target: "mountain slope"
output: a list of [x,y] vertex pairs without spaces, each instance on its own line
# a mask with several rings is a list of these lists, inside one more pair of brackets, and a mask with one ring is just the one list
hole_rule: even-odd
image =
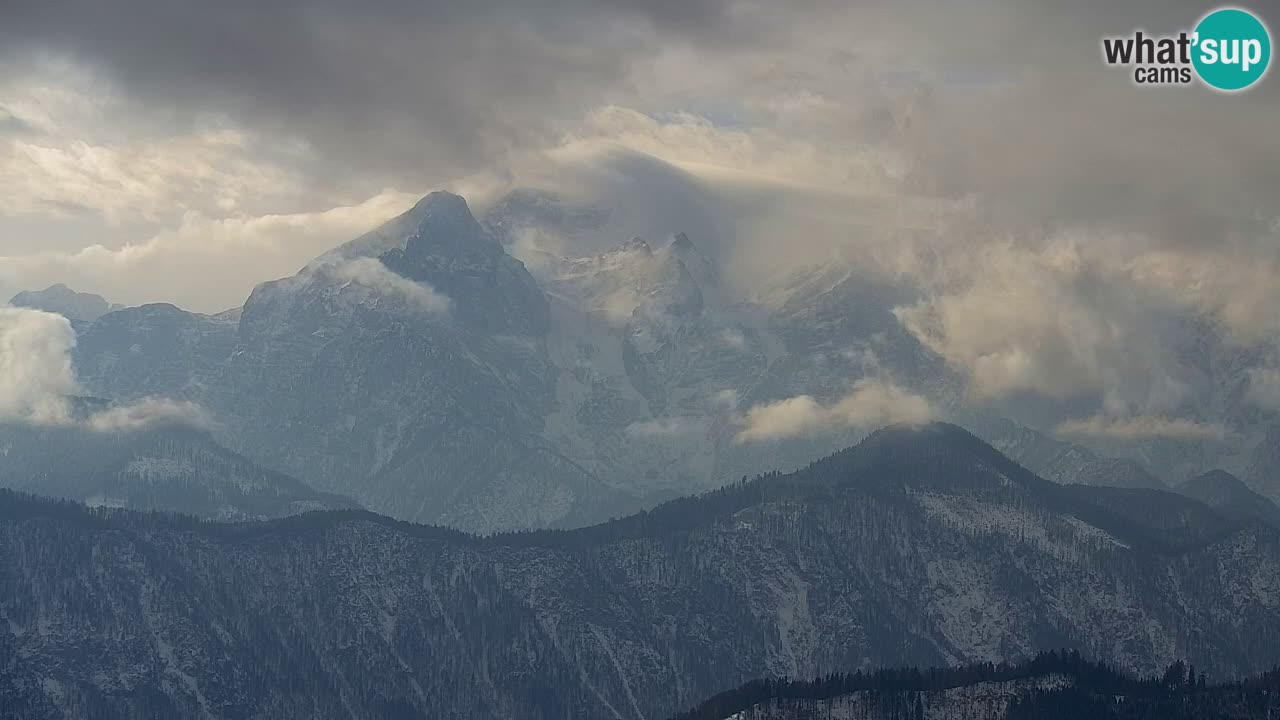
[[478,225],[460,196],[435,192],[380,231],[329,254],[295,276],[258,286],[240,316],[238,341],[219,389],[207,399],[218,417],[227,419],[224,433],[231,446],[278,469],[313,479],[321,489],[349,494],[371,509],[409,519],[445,523],[480,531],[583,523],[625,503],[622,494],[604,485],[541,438],[542,420],[553,401],[555,375],[547,356],[548,302],[528,272]]
[[1043,477],[1059,483],[1134,488],[1165,489],[1165,485],[1136,461],[1126,458],[1102,458],[1083,446],[1056,439],[1006,419],[967,415],[966,422],[978,435],[998,449]]
[[212,316],[188,312],[170,304],[156,303],[115,311],[84,327],[77,328],[77,344],[72,353],[78,378],[93,395],[119,401],[131,401],[153,396],[190,400],[201,399],[220,384],[224,365],[234,350],[237,334],[238,312]]
[[89,504],[183,513],[216,520],[270,519],[310,511],[356,507],[348,498],[315,491],[291,477],[263,469],[217,444],[205,432],[185,427],[163,427],[125,432],[107,432],[71,427],[34,428],[23,426],[0,426],[0,487],[84,502]]
[[1191,479],[1175,488],[1177,492],[1200,501],[1227,516],[1243,520],[1258,519],[1280,528],[1280,507],[1270,500],[1253,491],[1239,479],[1223,471],[1215,470]]
[[674,720],[805,720],[813,718],[842,718],[848,720],[993,720],[1038,719],[1078,720],[1082,718],[1146,720],[1266,720],[1279,710],[1280,670],[1241,681],[1209,685],[1201,673],[1179,661],[1171,666],[1162,677],[1138,678],[1080,658],[1078,654],[1053,652],[1016,665],[973,665],[942,669],[905,668],[838,674],[812,681],[759,680],[715,697]]
[[105,514],[11,496],[0,496],[0,582],[15,590],[0,597],[0,641],[16,648],[22,670],[39,678],[47,700],[72,715],[91,706],[113,715],[318,717],[379,716],[576,718],[661,717],[758,676],[812,677],[840,670],[886,665],[932,665],[1016,658],[1054,647],[1075,647],[1129,669],[1152,673],[1180,656],[1217,675],[1260,671],[1280,660],[1273,638],[1280,636],[1280,535],[1263,525],[1231,524],[1191,499],[1145,490],[1135,504],[1163,495],[1199,508],[1200,514],[1177,513],[1183,522],[1210,524],[1195,531],[1134,513],[1127,494],[1096,504],[1079,497],[1093,488],[1059,486],[1034,476],[957,427],[892,428],[790,476],[775,474],[597,527],[482,537],[395,522],[364,512],[319,513],[268,523],[217,527],[117,512]]

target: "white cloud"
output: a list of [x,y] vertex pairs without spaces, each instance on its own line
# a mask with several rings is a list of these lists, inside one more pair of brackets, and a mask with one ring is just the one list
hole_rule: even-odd
[[134,432],[162,426],[183,425],[207,430],[212,424],[211,418],[201,407],[194,403],[158,397],[149,397],[130,404],[114,407],[94,414],[86,420],[87,427],[97,432]]
[[336,280],[355,283],[378,293],[400,297],[418,309],[428,312],[446,312],[450,306],[449,298],[437,292],[427,284],[406,278],[390,270],[377,258],[357,258],[330,265],[322,266],[317,270]]
[[1138,416],[1115,418],[1095,416],[1085,419],[1067,421],[1055,428],[1060,435],[1135,440],[1154,438],[1166,438],[1190,440],[1220,440],[1226,437],[1226,431],[1222,426],[1214,424],[1203,424],[1184,419],[1153,416]]
[[742,420],[743,428],[736,437],[739,442],[772,440],[824,432],[845,427],[870,428],[896,423],[923,423],[934,417],[935,413],[929,402],[924,398],[907,391],[892,383],[865,379],[854,383],[850,393],[833,404],[823,405],[811,396],[804,395],[750,408]]
[[411,206],[417,196],[388,191],[359,204],[318,212],[217,219],[194,214],[184,217],[180,225],[141,242],[115,249],[94,245],[75,252],[48,252],[0,257],[0,290],[11,295],[23,289],[40,288],[62,281],[78,291],[98,293],[111,301],[127,304],[166,301],[200,312],[215,312],[241,305],[255,285],[265,280],[291,275],[317,256],[369,230]]
[[0,307],[0,421],[40,424],[60,424],[69,422],[71,415],[68,399],[76,390],[77,386],[70,356],[76,341],[75,333],[68,320],[60,315],[22,308]]
[[746,346],[746,337],[742,331],[736,328],[727,328],[722,330],[719,336],[721,341],[727,346],[736,350],[743,350]]
[[291,202],[305,192],[319,193],[312,182],[284,161],[302,158],[272,151],[253,134],[222,119],[206,117],[195,126],[161,131],[156,127],[132,127],[130,115],[135,109],[92,72],[53,60],[0,67],[0,91],[7,112],[31,130],[0,138],[0,215],[45,215],[57,218],[72,213],[96,213],[106,225],[137,222],[175,224],[186,212],[218,217],[230,213],[258,214]]
[[895,310],[900,320],[916,337],[968,377],[970,395],[982,402],[1029,390],[1061,401],[1095,395],[1112,414],[1134,406],[1145,412],[1172,410],[1189,397],[1188,372],[1169,351],[1176,337],[1174,318],[1189,305],[1161,288],[1148,287],[1134,279],[1133,266],[1124,259],[1125,237],[1065,234],[1044,243],[980,240],[964,248],[945,248],[936,278],[924,281],[932,288],[924,300]]
[[656,418],[646,421],[632,423],[626,427],[626,433],[632,437],[648,439],[672,439],[702,432],[705,428],[701,419],[690,417],[675,416]]
[[82,421],[75,417],[71,401],[79,390],[70,354],[76,343],[76,334],[69,321],[61,315],[23,308],[0,307],[0,421],[36,425],[69,425],[81,423],[89,429],[106,432],[129,432],[148,429],[161,425],[179,424],[208,429],[212,422],[205,411],[193,403],[153,397],[94,413]]

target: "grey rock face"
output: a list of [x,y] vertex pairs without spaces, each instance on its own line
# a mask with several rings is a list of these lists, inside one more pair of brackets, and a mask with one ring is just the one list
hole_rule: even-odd
[[[0,617],[0,644],[21,660],[0,679],[29,689],[19,699],[75,716],[91,706],[108,715],[310,718],[374,716],[573,718],[669,716],[713,694],[761,676],[812,677],[853,668],[1010,659],[1067,644],[1132,670],[1152,672],[1180,657],[1220,675],[1257,671],[1280,660],[1273,638],[1280,632],[1280,537],[1265,525],[1234,525],[1196,501],[1157,491],[1117,491],[1095,503],[1095,489],[1044,482],[955,427],[889,430],[793,475],[768,477],[594,528],[479,538],[447,530],[406,525],[364,513],[316,514],[263,524],[219,527],[119,513],[103,517],[75,507],[0,495]],[[1143,513],[1156,497],[1180,506]]]
[[216,391],[237,340],[237,314],[208,316],[182,310],[170,304],[149,304],[113,312],[88,325],[77,329],[77,344],[72,354],[79,381],[95,396],[125,401],[151,396],[160,396],[186,400],[199,400]]
[[[602,505],[616,505],[618,493],[606,488],[541,438],[542,420],[553,402],[555,375],[547,354],[548,301],[526,270],[477,224],[460,197],[435,192],[381,231],[331,253],[296,276],[260,286],[249,299],[240,318],[238,338],[218,391],[207,398],[217,415],[231,420],[225,433],[231,446],[279,469],[310,479],[323,489],[350,494],[372,509],[402,517],[485,530],[580,523],[600,515]],[[432,307],[411,301],[420,293],[444,299]],[[346,270],[350,262],[362,263],[354,273]]]

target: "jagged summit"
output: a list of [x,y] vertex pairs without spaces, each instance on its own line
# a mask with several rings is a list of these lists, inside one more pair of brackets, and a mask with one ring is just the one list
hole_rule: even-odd
[[683,264],[690,275],[701,288],[711,289],[719,285],[719,271],[714,262],[700,251],[686,233],[680,232],[670,237],[670,241],[666,247],[665,252]]
[[[439,191],[427,195],[405,214],[409,227],[403,249],[404,257],[435,256],[448,262],[461,262],[489,267],[506,253],[498,241],[485,231],[471,213],[464,198],[447,192]],[[386,254],[394,256],[401,248],[393,248]]]
[[413,207],[361,236],[325,253],[312,262],[312,266],[324,265],[361,257],[378,257],[392,250],[405,251],[412,238],[422,238],[432,241],[444,238],[462,238],[470,242],[479,237],[488,237],[471,212],[466,200],[461,196],[445,191],[434,191],[421,198]]
[[648,242],[641,237],[635,236],[616,247],[614,251],[622,253],[633,252],[638,252],[647,256],[652,254],[652,249]]
[[480,226],[472,214],[466,200],[461,196],[445,191],[434,191],[423,197],[406,213],[420,229],[427,229],[433,232],[459,232],[476,233],[480,232]]

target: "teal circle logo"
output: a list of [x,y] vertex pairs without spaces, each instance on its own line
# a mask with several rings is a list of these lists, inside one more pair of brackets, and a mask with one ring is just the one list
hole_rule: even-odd
[[1194,45],[1192,61],[1199,76],[1208,85],[1221,91],[1237,91],[1250,87],[1264,76],[1268,68],[1271,54],[1271,41],[1267,27],[1254,15],[1244,10],[1233,8],[1225,8],[1214,11],[1203,18],[1195,28]]

